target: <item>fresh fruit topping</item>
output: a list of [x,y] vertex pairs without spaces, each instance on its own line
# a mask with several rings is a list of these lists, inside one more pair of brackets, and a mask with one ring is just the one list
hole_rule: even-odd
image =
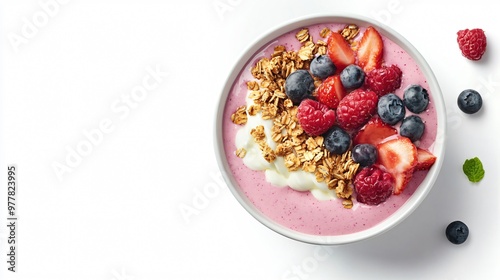
[[454,244],[458,245],[464,243],[467,239],[469,235],[469,229],[467,225],[461,221],[454,221],[448,225],[445,231],[446,236],[449,241]]
[[481,109],[482,105],[482,98],[480,94],[476,91],[472,89],[466,89],[460,93],[457,99],[457,103],[459,108],[465,113],[469,114],[473,114],[477,112]]
[[331,32],[327,42],[327,53],[332,62],[334,63],[337,68],[337,72],[341,71],[347,66],[351,64],[355,63],[356,59],[355,52],[351,48],[349,44],[342,35],[336,32]]
[[317,77],[321,79],[324,79],[335,74],[336,70],[337,70],[335,65],[331,60],[328,55],[321,55],[314,57],[310,64],[310,70],[313,76]]
[[366,73],[376,68],[380,68],[382,60],[383,52],[383,43],[382,38],[378,31],[373,27],[369,26],[365,31],[360,41],[357,53],[358,60],[358,64]]
[[320,135],[326,132],[335,122],[335,111],[331,110],[325,105],[311,99],[305,99],[299,104],[297,111],[297,115],[298,121],[304,131],[308,134],[312,136]]
[[485,173],[482,163],[478,157],[473,157],[475,158],[468,159],[464,162],[463,166],[463,170],[464,174],[468,177],[469,181],[473,182],[477,182],[481,181],[484,177]]
[[398,195],[405,189],[412,176],[418,160],[417,150],[416,147],[409,138],[403,137],[392,139],[382,143],[377,146],[378,154],[378,161],[388,172],[392,174],[395,180],[394,190],[394,194]]
[[360,129],[354,137],[353,140],[353,145],[362,144],[368,144],[377,145],[385,139],[389,137],[398,134],[397,129],[392,126],[385,123],[376,115],[370,119],[368,123]]
[[292,73],[286,78],[285,83],[285,92],[288,97],[293,103],[297,105],[305,98],[312,97],[312,93],[315,88],[314,84],[314,80],[310,74],[307,70],[300,69]]
[[380,97],[378,103],[377,108],[377,112],[380,117],[382,121],[390,125],[394,125],[403,119],[405,115],[406,111],[405,107],[402,100],[398,96],[393,93],[389,93]]
[[357,144],[359,145],[355,145],[352,151],[351,155],[354,161],[360,164],[360,166],[365,167],[373,165],[376,162],[378,154],[377,153],[377,149],[374,145],[370,144]]
[[324,134],[324,143],[325,147],[330,153],[335,154],[342,154],[346,152],[349,148],[351,144],[351,137],[346,131],[341,128],[337,126],[334,126]]
[[420,117],[416,115],[412,115],[403,119],[403,120],[400,127],[400,135],[408,138],[413,142],[420,140],[423,134],[425,129],[425,125]]
[[354,89],[361,87],[364,84],[365,80],[365,72],[358,66],[354,64],[350,64],[352,65],[349,65],[341,71],[340,75],[340,79],[344,88],[351,90]]
[[419,85],[412,85],[405,89],[403,97],[403,102],[408,110],[412,112],[417,114],[425,111],[429,103],[429,95],[426,89]]
[[430,169],[437,159],[436,156],[427,150],[417,147],[417,164],[415,168],[415,170],[426,170]]
[[379,68],[374,69],[366,73],[366,86],[375,92],[380,96],[384,95],[388,93],[392,93],[401,86],[402,71],[400,69],[397,65],[391,65],[389,66],[383,66]]
[[335,109],[337,108],[340,101],[346,94],[341,82],[339,75],[335,75],[327,78],[318,86],[317,93],[317,97],[318,101],[326,105],[330,108]]
[[458,44],[463,56],[470,60],[474,60],[476,61],[481,59],[486,50],[487,42],[485,34],[483,30],[477,28],[472,30],[467,29],[458,31],[457,34],[457,40]]
[[375,166],[374,166],[364,168],[356,174],[353,184],[357,195],[356,198],[358,202],[370,205],[377,205],[385,201],[392,195],[394,182],[393,176],[390,173],[386,172]]
[[359,128],[362,126],[376,113],[378,97],[373,91],[361,89],[356,89],[349,93],[339,102],[339,106],[337,108],[337,121],[340,126],[346,130],[350,130]]

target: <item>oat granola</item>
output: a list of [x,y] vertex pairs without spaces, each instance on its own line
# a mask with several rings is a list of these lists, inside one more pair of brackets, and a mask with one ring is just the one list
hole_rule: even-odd
[[[303,28],[295,36],[303,46],[297,51],[291,51],[282,46],[276,46],[270,58],[265,57],[259,60],[251,70],[252,75],[256,80],[248,82],[249,98],[253,100],[253,104],[249,107],[241,106],[232,114],[231,119],[235,124],[244,125],[247,121],[248,115],[254,116],[258,113],[262,113],[262,118],[272,120],[273,124],[270,135],[265,134],[263,126],[258,126],[252,129],[251,135],[260,148],[265,159],[269,162],[273,162],[278,157],[283,157],[286,168],[290,171],[302,170],[314,174],[318,182],[325,182],[330,190],[334,190],[337,197],[343,199],[343,206],[348,209],[352,208],[353,180],[360,165],[352,160],[350,151],[340,155],[331,154],[324,146],[322,136],[310,136],[305,133],[298,122],[297,115],[297,106],[286,96],[284,86],[286,77],[298,69],[308,69],[311,60],[317,55],[326,54],[326,43],[322,40],[314,41],[307,28]],[[360,32],[356,25],[348,25],[340,32],[347,39],[351,40]],[[326,38],[331,31],[325,27],[320,33],[321,38]],[[266,142],[267,137],[271,139],[276,143],[276,149],[272,149]],[[247,152],[240,148],[235,152],[237,156],[243,158]],[[322,81],[316,80],[316,86]]]

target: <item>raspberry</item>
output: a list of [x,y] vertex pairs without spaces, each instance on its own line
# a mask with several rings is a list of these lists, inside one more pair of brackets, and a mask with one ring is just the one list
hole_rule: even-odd
[[307,134],[311,136],[315,136],[320,135],[327,131],[334,124],[336,119],[335,112],[325,105],[316,101],[309,99],[304,99],[298,107],[297,114],[298,121],[302,128]]
[[401,86],[401,82],[402,72],[399,67],[395,65],[385,66],[381,68],[374,69],[368,72],[366,76],[366,86],[380,96],[393,92]]
[[382,170],[378,167],[374,166],[370,166],[362,169],[355,177],[354,182],[354,186],[357,194],[356,198],[358,202],[370,205],[377,205],[385,201],[392,195],[393,189],[394,180],[391,174]]
[[338,124],[343,128],[347,130],[351,130],[359,128],[365,124],[375,114],[377,107],[378,97],[376,93],[370,90],[356,89],[348,94],[340,101],[336,111]]
[[483,54],[485,53],[486,49],[487,42],[485,34],[483,30],[477,28],[472,30],[467,29],[458,31],[457,34],[457,40],[458,44],[463,56],[471,60],[480,60]]

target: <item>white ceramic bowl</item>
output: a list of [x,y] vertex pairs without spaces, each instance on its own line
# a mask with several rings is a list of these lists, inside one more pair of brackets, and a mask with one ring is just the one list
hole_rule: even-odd
[[[318,15],[293,20],[271,30],[259,38],[244,51],[241,57],[234,66],[228,77],[221,94],[217,110],[215,128],[215,152],[221,172],[228,186],[235,197],[239,202],[253,217],[272,230],[289,238],[308,243],[326,245],[334,245],[345,244],[363,240],[380,234],[392,228],[411,214],[423,201],[431,189],[438,175],[444,159],[446,122],[445,106],[438,83],[430,67],[418,51],[403,37],[390,28],[369,18],[353,15]],[[223,134],[224,113],[225,106],[232,88],[237,78],[242,71],[250,71],[245,66],[255,54],[261,50],[263,46],[274,40],[281,35],[300,28],[321,23],[352,23],[361,27],[374,26],[380,33],[400,46],[416,61],[427,80],[427,86],[432,95],[432,102],[436,109],[437,121],[437,135],[432,150],[437,159],[435,163],[421,183],[401,206],[392,214],[373,226],[360,231],[344,234],[330,233],[326,235],[306,233],[287,227],[260,211],[252,201],[239,186],[234,175],[238,172],[248,172],[244,169],[233,173],[227,159]],[[339,211],[356,211],[347,209],[339,209]],[[268,188],[275,188],[269,184]]]

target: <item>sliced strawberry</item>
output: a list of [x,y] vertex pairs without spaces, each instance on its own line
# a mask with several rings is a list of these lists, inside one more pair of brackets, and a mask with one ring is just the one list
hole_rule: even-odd
[[430,169],[435,162],[437,158],[437,157],[430,152],[430,151],[420,148],[417,147],[418,160],[415,169],[418,170],[426,170]]
[[351,64],[355,63],[356,59],[355,53],[352,49],[350,45],[344,38],[342,35],[336,32],[331,32],[330,36],[327,43],[327,53],[329,57],[337,68],[337,73],[339,73],[347,66]]
[[345,90],[341,82],[339,75],[335,75],[327,78],[321,83],[317,90],[317,95],[318,101],[326,105],[332,109],[336,109],[340,101],[346,94]]
[[413,171],[414,170],[406,172],[398,173],[393,174],[394,179],[395,183],[393,193],[394,195],[398,195],[402,193],[411,179],[413,174]]
[[374,27],[370,26],[365,31],[360,41],[359,46],[357,52],[358,61],[358,65],[365,71],[365,73],[370,71],[381,66],[383,53],[383,44],[382,37]]
[[398,195],[405,189],[412,176],[418,161],[417,149],[410,139],[405,137],[398,137],[379,144],[377,145],[378,157],[378,163],[385,167],[388,172],[392,174],[395,180],[394,194]]
[[362,144],[371,144],[375,146],[382,142],[385,139],[391,136],[398,134],[397,129],[392,126],[387,124],[382,121],[378,115],[373,116],[367,124],[360,129],[353,139],[353,145]]

